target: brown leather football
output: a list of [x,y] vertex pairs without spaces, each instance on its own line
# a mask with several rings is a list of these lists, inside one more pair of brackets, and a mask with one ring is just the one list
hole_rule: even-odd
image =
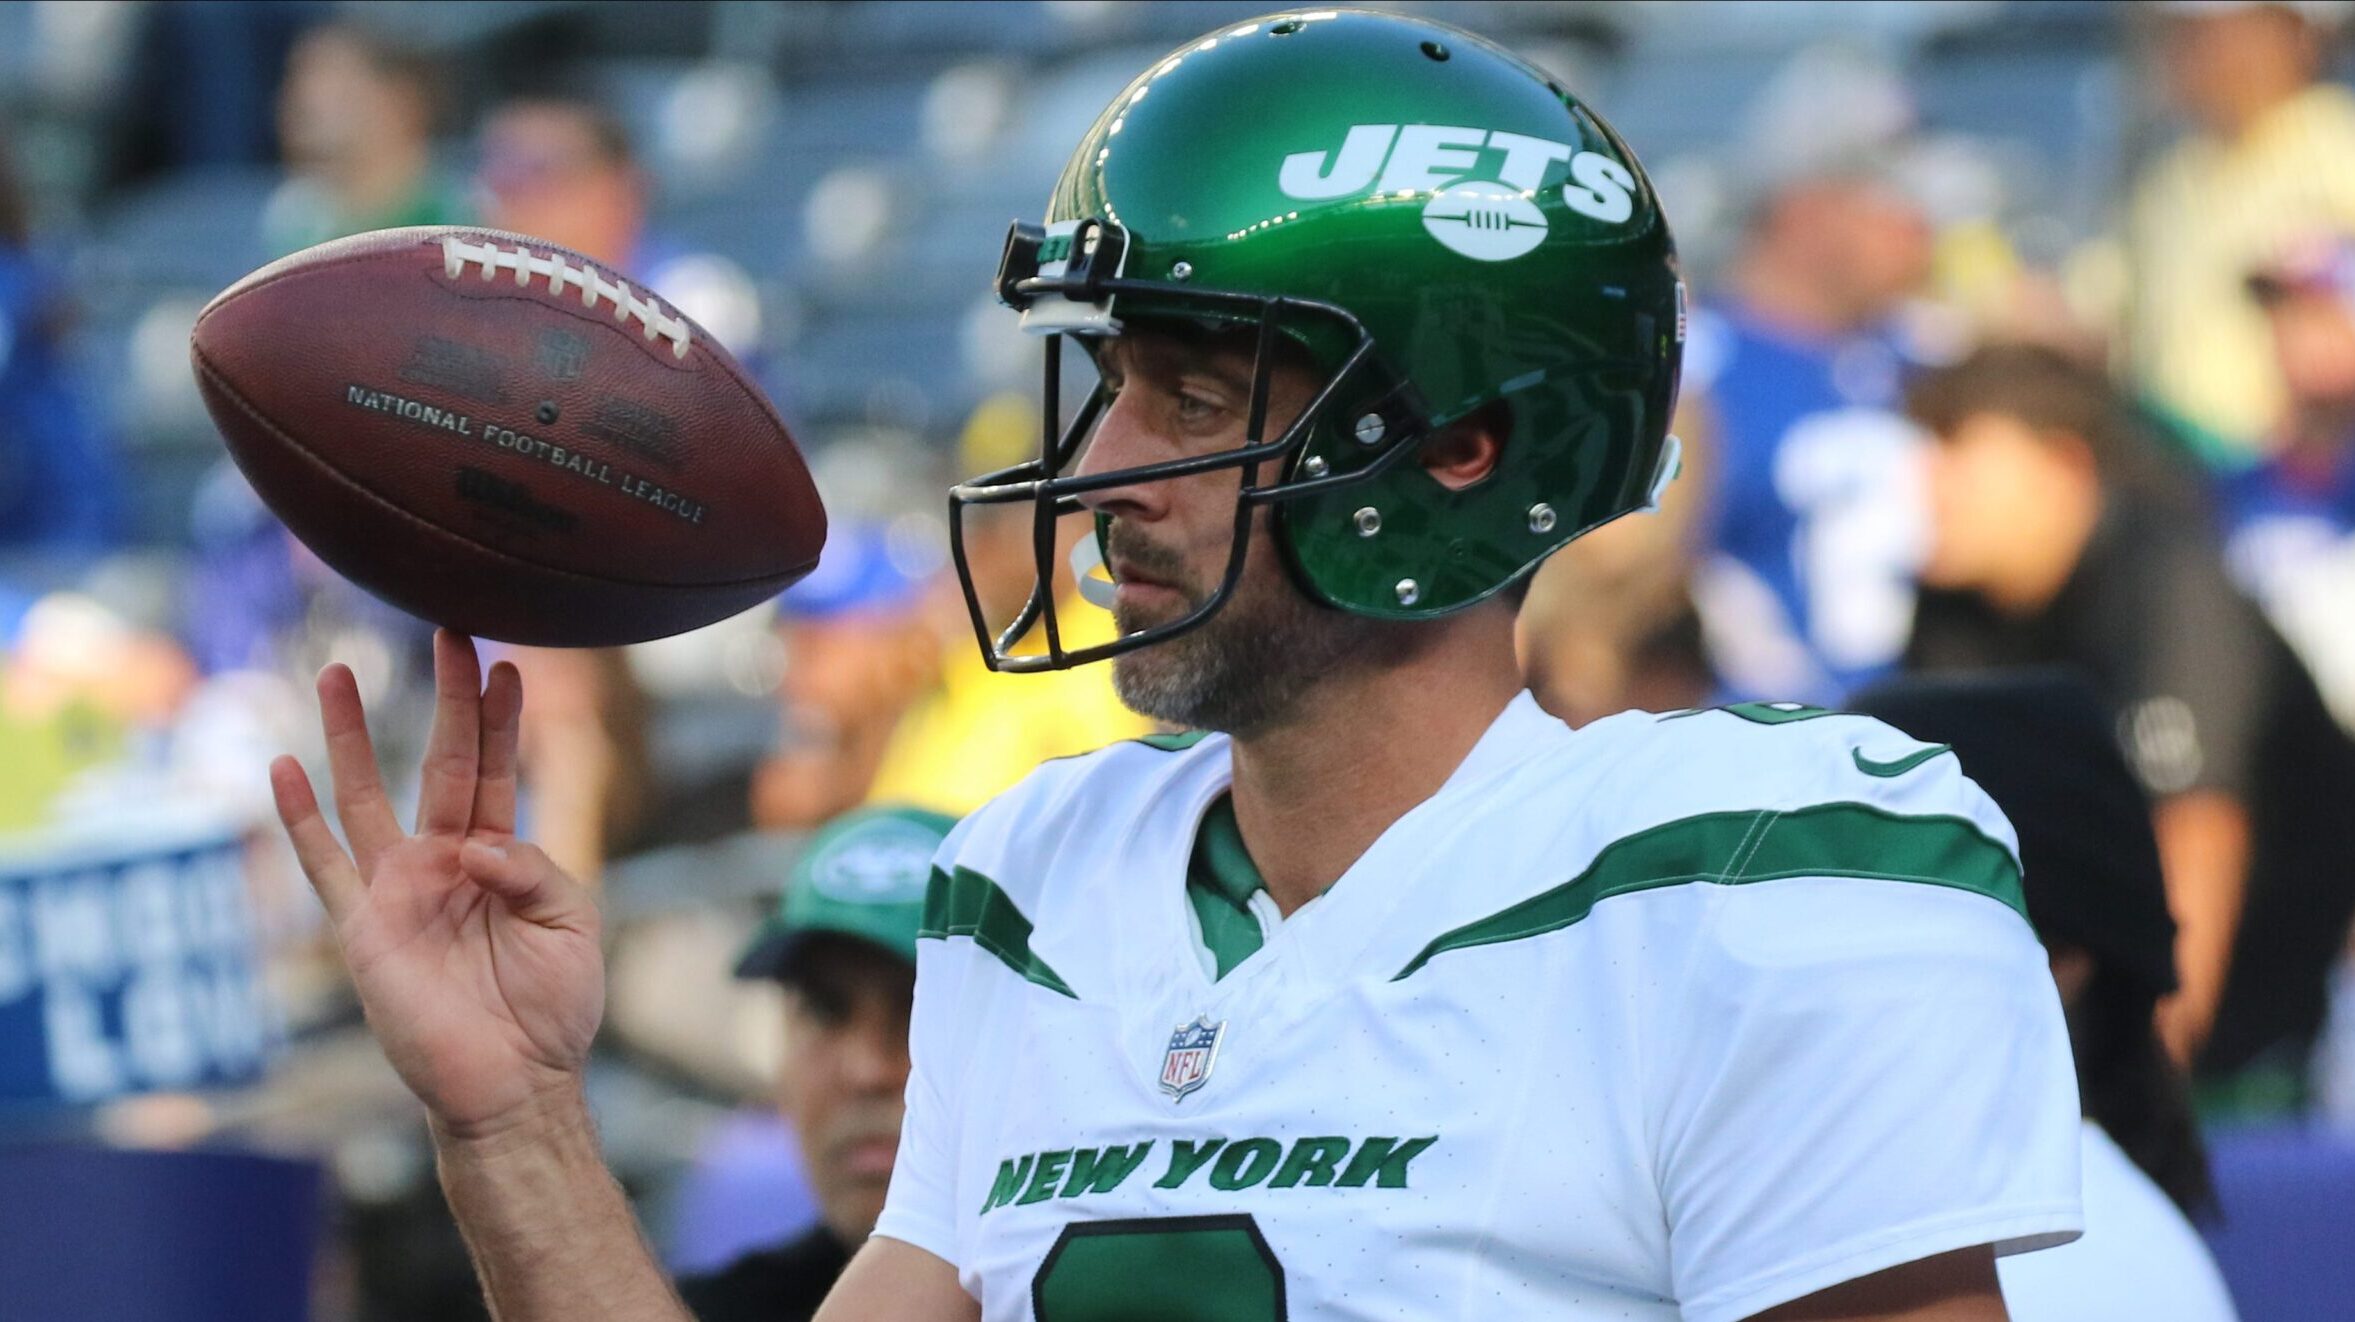
[[770,598],[815,567],[825,536],[825,512],[792,437],[762,393],[710,334],[627,278],[585,257],[525,236],[463,226],[375,231],[317,246],[261,268],[218,295],[198,317],[190,353],[204,399],[236,462],[271,509],[330,566],[392,604],[452,629],[523,644],[590,646],[643,641],[706,625]]

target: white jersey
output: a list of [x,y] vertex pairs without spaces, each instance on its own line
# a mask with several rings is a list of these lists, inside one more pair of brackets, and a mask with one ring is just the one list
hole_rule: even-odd
[[2053,1251],[2004,1259],[1998,1267],[2010,1322],[2237,1322],[2237,1312],[2214,1258],[2187,1217],[2099,1126],[2088,1119],[2082,1131],[2082,1197],[2087,1233],[2074,1243]]
[[1437,792],[1394,823],[1327,892],[1280,921],[1263,897],[1253,905],[1265,942],[1218,977],[1186,881],[1198,828],[1231,784],[1228,742],[1130,743],[1048,766],[959,825],[940,852],[920,952],[907,1118],[881,1233],[950,1261],[991,1322],[1186,1319],[1737,1319],[1843,1281],[1942,1251],[1989,1243],[2003,1253],[2068,1241],[2078,1232],[2078,1112],[2066,1031],[2043,953],[2021,911],[2014,834],[1949,755],[1870,720],[1777,706],[1612,718],[1572,732],[1521,695]]

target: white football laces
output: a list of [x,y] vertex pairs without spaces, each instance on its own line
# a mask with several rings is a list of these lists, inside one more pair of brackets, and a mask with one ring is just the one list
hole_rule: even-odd
[[592,309],[611,301],[617,323],[640,322],[645,339],[668,338],[675,358],[685,359],[691,346],[688,323],[649,297],[642,297],[625,282],[607,280],[602,272],[590,265],[573,266],[560,254],[539,255],[520,245],[510,252],[491,242],[471,243],[456,235],[446,235],[442,241],[446,275],[453,279],[463,276],[471,265],[479,264],[483,281],[493,280],[501,270],[513,271],[516,285],[529,288],[534,275],[546,276],[552,293],[561,293],[568,285],[579,289],[583,306]]

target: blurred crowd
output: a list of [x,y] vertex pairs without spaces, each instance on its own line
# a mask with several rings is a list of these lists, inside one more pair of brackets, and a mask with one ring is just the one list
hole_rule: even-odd
[[[1023,149],[1023,122],[1067,143],[1138,58],[1250,6],[1004,5],[1055,56],[1031,88],[1006,60],[950,58],[983,40],[957,5],[26,5],[1,75],[0,358],[0,876],[148,848],[155,821],[199,821],[240,851],[265,1065],[215,1081],[132,1064],[79,1097],[0,1092],[0,1133],[94,1132],[132,1146],[235,1140],[328,1159],[344,1234],[328,1292],[351,1317],[463,1317],[476,1306],[404,1093],[372,1054],[309,896],[266,824],[269,754],[317,755],[308,679],[329,656],[353,664],[401,785],[429,686],[425,627],[349,588],[282,531],[215,447],[173,441],[172,372],[196,303],[124,297],[166,227],[244,265],[367,228],[466,220],[537,235],[634,273],[727,341],[769,386],[809,450],[836,525],[820,568],[767,609],[687,637],[611,652],[495,648],[525,670],[527,830],[578,876],[603,880],[614,915],[612,1027],[596,1095],[619,1169],[643,1187],[674,1264],[701,1270],[824,1222],[838,1224],[856,1143],[816,1162],[760,1103],[784,1059],[786,1114],[804,1116],[823,1068],[888,1094],[891,1070],[806,1062],[858,1001],[739,959],[808,833],[865,806],[961,815],[1044,760],[1152,731],[1115,701],[1103,669],[1004,677],[984,668],[945,549],[946,485],[1036,452],[1035,364],[973,318],[1005,220],[1042,200],[1056,164]],[[1511,42],[1582,87],[1651,163],[1686,252],[1693,306],[1678,427],[1687,459],[1662,511],[1577,541],[1537,574],[1520,625],[1531,686],[1564,720],[1764,699],[1834,706],[1899,675],[2062,664],[2085,676],[2150,807],[2175,935],[2176,984],[2158,1024],[2210,1124],[2306,1116],[2355,1124],[2355,124],[2347,4],[1878,6],[1863,24],[1802,4],[1712,30],[1706,6],[1476,5],[1448,17]],[[873,111],[920,133],[961,235],[950,253],[901,214],[915,170],[778,127],[796,114],[861,122],[860,81],[901,52],[929,59],[918,112]],[[969,541],[977,589],[1002,619],[1032,586],[1029,521],[984,509]],[[1641,75],[1677,69],[1679,55],[1722,70],[1723,123],[1684,129]],[[763,136],[812,144],[805,210],[762,214]],[[1971,99],[2011,96],[2078,117],[2061,155]],[[916,363],[945,343],[945,365],[846,381],[854,355]],[[2017,82],[1917,81],[1932,56]],[[795,256],[744,238],[792,229]],[[905,340],[860,337],[897,317]]]

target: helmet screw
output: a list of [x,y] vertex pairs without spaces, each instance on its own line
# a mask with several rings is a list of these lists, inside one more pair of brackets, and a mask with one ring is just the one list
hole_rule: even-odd
[[1354,425],[1354,435],[1359,444],[1370,446],[1379,443],[1386,433],[1386,426],[1380,415],[1370,413],[1359,418]]
[[1415,579],[1401,579],[1394,588],[1397,599],[1401,605],[1412,606],[1420,599],[1420,589]]
[[1310,478],[1320,478],[1328,474],[1329,466],[1324,457],[1311,455],[1305,458],[1301,465],[1301,473]]
[[1370,506],[1358,509],[1354,515],[1354,522],[1360,537],[1372,537],[1380,531],[1382,520],[1378,510]]
[[1557,524],[1557,515],[1549,504],[1541,502],[1531,507],[1528,516],[1528,525],[1531,532],[1537,534],[1549,533]]
[[1194,270],[1190,262],[1181,260],[1174,263],[1170,269],[1169,275],[1172,280],[1183,281],[1190,279]]

